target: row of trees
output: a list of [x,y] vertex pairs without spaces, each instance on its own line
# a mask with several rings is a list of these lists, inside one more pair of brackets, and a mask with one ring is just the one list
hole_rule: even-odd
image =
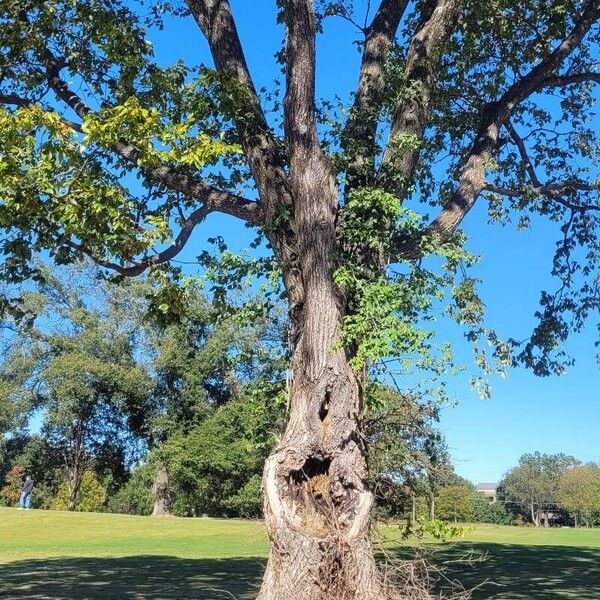
[[[145,514],[213,515],[256,517],[262,513],[261,476],[263,462],[281,434],[285,416],[285,323],[273,312],[268,319],[257,312],[251,296],[243,297],[244,302],[226,304],[195,289],[179,320],[145,318],[155,290],[149,281],[107,283],[90,264],[74,269],[43,269],[44,281],[21,292],[26,320],[7,322],[3,338],[5,350],[0,368],[3,401],[12,417],[3,424],[6,435],[0,445],[0,502],[15,504],[25,472],[32,473],[36,482],[33,506],[73,510],[107,510]],[[403,395],[373,379],[367,391],[371,414],[365,433],[373,444],[370,475],[382,511],[389,515],[405,512],[415,489],[431,488],[450,468],[444,441],[437,428],[438,405]],[[36,434],[27,433],[27,423],[35,424]]]
[[497,488],[497,500],[492,503],[469,482],[458,478],[443,485],[436,496],[436,515],[443,519],[456,521],[526,524],[537,526],[566,525],[571,524],[577,526],[583,524],[588,527],[600,524],[600,465],[593,463],[584,464],[572,456],[561,454],[546,454],[537,452],[523,455],[518,464],[507,472]]
[[573,522],[575,526],[583,522],[587,526],[600,523],[600,465],[593,463],[583,464],[574,457],[562,454],[549,454],[536,453],[522,455],[518,465],[508,471],[499,486],[499,497],[514,514],[536,526]]
[[[227,448],[232,463],[238,461],[242,479],[259,473],[267,449],[281,425],[281,399],[284,349],[279,324],[223,308],[219,310],[195,289],[180,321],[162,324],[145,318],[153,291],[149,281],[120,286],[102,282],[97,271],[83,266],[79,269],[44,271],[44,282],[22,291],[25,320],[6,323],[4,339],[5,349],[0,369],[4,403],[11,409],[3,430],[12,434],[2,443],[2,480],[14,465],[21,465],[34,475],[36,483],[35,503],[47,507],[56,506],[64,482],[67,490],[67,509],[81,508],[80,487],[92,472],[112,499],[129,478],[131,467],[143,461],[152,462],[154,477],[168,449],[169,457],[198,450],[202,443],[193,440],[202,426],[204,436],[210,443],[212,421],[220,420],[219,432],[229,426],[228,437],[221,438],[222,452]],[[40,432],[29,436],[24,428],[31,419]],[[232,437],[241,434],[238,444],[247,448],[236,453]],[[218,452],[214,451],[212,461],[213,470],[218,470]],[[247,429],[233,430],[231,423],[237,420]],[[241,461],[249,454],[254,462],[252,468]]]

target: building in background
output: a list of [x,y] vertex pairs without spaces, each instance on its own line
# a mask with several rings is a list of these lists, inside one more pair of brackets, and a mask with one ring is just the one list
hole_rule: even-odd
[[483,494],[487,498],[490,503],[495,503],[497,500],[497,491],[498,483],[479,483],[476,487],[477,491]]

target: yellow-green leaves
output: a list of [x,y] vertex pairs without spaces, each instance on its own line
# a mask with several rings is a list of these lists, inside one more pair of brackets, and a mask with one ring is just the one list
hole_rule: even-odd
[[237,145],[225,143],[222,139],[214,139],[199,130],[193,118],[177,123],[166,122],[155,108],[144,108],[137,97],[132,96],[119,106],[103,109],[86,117],[83,126],[85,144],[94,143],[108,149],[125,140],[136,148],[139,167],[155,167],[163,163],[173,163],[192,167],[198,169],[214,164],[223,156],[242,151]]

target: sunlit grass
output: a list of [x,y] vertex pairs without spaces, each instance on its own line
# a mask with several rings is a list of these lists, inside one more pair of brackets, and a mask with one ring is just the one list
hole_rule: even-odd
[[[247,599],[254,598],[267,553],[267,541],[263,524],[257,521],[171,518],[165,519],[105,514],[90,514],[44,511],[21,511],[0,508],[0,599],[56,600],[113,599],[151,600],[192,599],[200,600]],[[542,529],[479,525],[468,530],[463,540],[453,545],[438,544],[440,551],[434,560],[441,562],[459,557],[469,551],[487,559],[472,566],[458,564],[451,567],[450,575],[470,586],[487,579],[490,583],[474,595],[475,599],[520,600],[600,600],[600,530],[570,529]],[[376,537],[391,551],[406,555],[411,554],[397,526],[379,527]]]

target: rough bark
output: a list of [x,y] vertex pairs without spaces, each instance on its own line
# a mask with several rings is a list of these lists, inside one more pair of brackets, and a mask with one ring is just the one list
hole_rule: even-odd
[[154,506],[152,514],[153,517],[168,517],[172,516],[172,508],[171,495],[167,470],[164,466],[160,466],[157,470],[152,488],[152,494],[154,498]]
[[70,511],[74,511],[76,508],[81,482],[82,474],[77,464],[71,469],[69,470],[68,485],[68,489],[69,495],[68,499],[67,508]]
[[266,521],[270,542],[270,555],[258,600],[307,600],[336,599],[379,600],[385,597],[379,582],[369,539],[369,524],[372,496],[367,483],[366,452],[361,433],[364,411],[360,383],[350,367],[345,351],[339,347],[343,303],[339,297],[333,281],[336,219],[338,206],[338,190],[332,165],[319,149],[314,106],[315,23],[310,1],[290,0],[284,4],[288,33],[286,55],[287,92],[285,100],[286,142],[290,159],[290,177],[295,206],[295,227],[298,251],[298,267],[302,280],[303,298],[291,315],[296,334],[292,359],[292,377],[289,394],[289,420],[280,444],[266,462],[263,479]]
[[[258,600],[282,600],[289,597],[298,600],[344,599],[379,600],[385,597],[379,582],[369,539],[369,524],[372,496],[368,488],[365,450],[361,434],[361,425],[364,412],[359,382],[350,368],[344,352],[331,350],[339,336],[340,315],[330,278],[319,278],[318,293],[307,296],[298,324],[300,332],[293,359],[293,379],[290,391],[290,418],[280,445],[267,461],[263,478],[266,522],[270,540],[270,556]],[[328,244],[319,243],[316,231],[315,273],[319,273],[319,265]]]

